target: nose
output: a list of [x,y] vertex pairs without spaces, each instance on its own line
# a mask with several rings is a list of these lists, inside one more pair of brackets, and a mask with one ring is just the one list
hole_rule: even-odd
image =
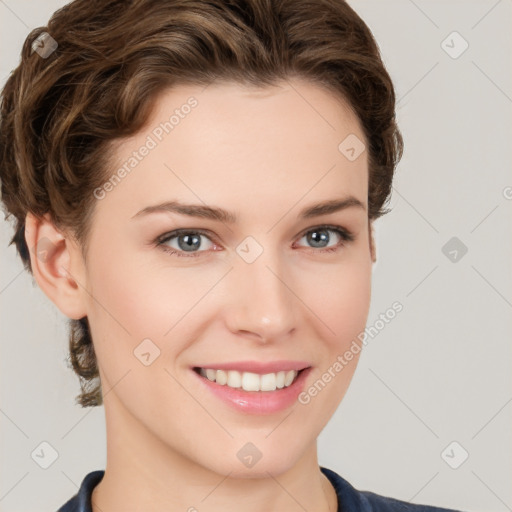
[[227,327],[236,335],[243,335],[263,343],[275,342],[291,334],[296,327],[298,297],[294,296],[292,279],[289,272],[283,271],[283,264],[278,262],[278,258],[269,256],[270,251],[265,251],[255,262],[249,263],[242,260],[238,261],[233,270],[227,277],[229,281],[227,294],[230,298],[230,302],[226,317]]

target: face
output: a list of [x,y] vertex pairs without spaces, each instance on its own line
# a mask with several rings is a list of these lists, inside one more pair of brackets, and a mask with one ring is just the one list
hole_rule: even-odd
[[[337,148],[350,135],[365,141],[361,125],[343,102],[318,86],[297,80],[274,87],[248,88],[228,83],[215,83],[206,88],[182,84],[162,94],[145,129],[113,148],[118,165],[109,175],[118,175],[95,193],[97,197],[84,276],[87,290],[82,296],[91,329],[99,365],[107,417],[121,437],[141,436],[159,450],[215,472],[240,476],[278,474],[292,467],[313,445],[347,390],[359,356],[354,349],[351,361],[341,365],[340,360],[365,328],[370,300],[372,262],[367,208],[368,182],[367,156],[365,150],[354,161]],[[290,386],[283,387],[281,372],[303,369]],[[247,391],[237,387],[242,379],[244,386],[276,386],[276,391]],[[337,209],[312,209],[318,203],[343,202]],[[252,469],[248,456],[262,456]],[[206,377],[199,374],[197,368],[208,369]]]

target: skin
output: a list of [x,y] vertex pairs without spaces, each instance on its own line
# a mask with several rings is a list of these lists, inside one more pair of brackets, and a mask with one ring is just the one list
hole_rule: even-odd
[[[333,487],[319,469],[316,440],[345,395],[358,362],[359,353],[306,405],[296,403],[287,410],[263,416],[235,411],[205,389],[189,367],[205,362],[290,359],[308,361],[313,368],[304,387],[307,389],[344,353],[366,324],[370,304],[372,263],[375,259],[372,227],[367,215],[368,175],[367,152],[351,163],[337,147],[351,133],[367,144],[359,121],[342,100],[318,86],[294,78],[275,87],[251,88],[229,83],[215,83],[207,87],[180,85],[160,96],[146,128],[112,148],[118,163],[124,162],[173,111],[194,95],[199,104],[112,190],[96,203],[86,262],[72,236],[56,229],[47,215],[42,220],[27,214],[26,241],[32,248],[45,236],[53,243],[44,262],[32,255],[32,269],[39,286],[68,318],[89,318],[102,381],[107,431],[107,464],[104,478],[92,493],[93,511],[142,510],[239,511],[242,501],[244,511],[336,511],[337,501]],[[235,224],[163,212],[131,218],[143,208],[169,200],[222,207],[240,216]],[[172,256],[152,242],[159,236],[179,228],[210,230],[212,237],[202,236],[197,258]],[[348,230],[356,237],[332,253],[325,253],[302,233],[323,224],[337,225]],[[364,205],[308,219],[298,219],[298,212],[309,204],[352,195]],[[250,265],[236,253],[236,247],[249,235],[263,247],[263,253]],[[148,337],[162,352],[149,366],[143,365],[133,352]],[[257,464],[248,469],[235,455],[249,441],[263,454]],[[341,237],[329,230],[329,248],[337,245]],[[165,244],[179,250],[178,238]]]

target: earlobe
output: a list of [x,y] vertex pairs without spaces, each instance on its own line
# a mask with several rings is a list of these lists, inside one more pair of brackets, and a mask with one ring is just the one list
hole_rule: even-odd
[[86,284],[78,282],[72,263],[77,260],[78,253],[73,243],[55,227],[48,213],[40,219],[28,212],[25,221],[25,240],[30,253],[31,266],[33,275],[42,291],[47,295],[63,314],[72,319],[78,319],[87,315],[81,287]]

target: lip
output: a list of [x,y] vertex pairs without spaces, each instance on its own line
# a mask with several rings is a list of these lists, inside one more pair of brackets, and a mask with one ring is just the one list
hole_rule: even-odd
[[[299,394],[303,391],[307,377],[312,369],[311,366],[303,369],[291,386],[273,391],[245,391],[240,388],[232,388],[226,385],[220,385],[202,376],[192,369],[192,373],[199,381],[204,386],[216,397],[239,412],[250,414],[265,415],[271,414],[282,411],[288,408],[297,401]],[[274,371],[268,369],[271,365],[264,365],[265,369],[263,373],[271,373]],[[228,369],[226,366],[217,368],[213,365],[206,368],[219,369]],[[237,369],[241,366],[233,364],[233,369]],[[260,364],[259,369],[263,368]],[[284,369],[281,365],[279,368]],[[297,361],[293,364],[297,365]]]
[[192,369],[196,367],[207,369],[222,370],[236,370],[242,372],[250,372],[263,375],[269,373],[274,373],[280,371],[287,371],[294,370],[298,371],[312,366],[307,362],[301,361],[281,360],[268,362],[251,361],[225,362],[227,363],[211,364],[208,363],[194,366]]

